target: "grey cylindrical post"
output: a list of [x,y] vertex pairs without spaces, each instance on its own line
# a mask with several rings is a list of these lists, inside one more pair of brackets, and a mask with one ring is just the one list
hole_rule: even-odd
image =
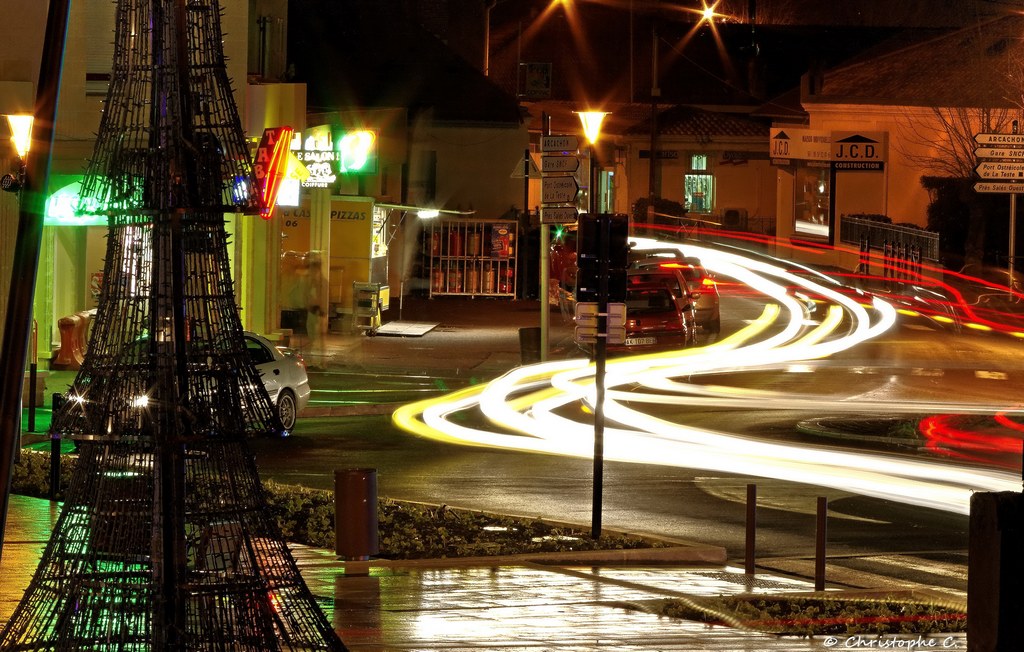
[[815,563],[815,591],[823,591],[825,587],[825,565],[826,543],[827,499],[824,497],[817,497],[817,523],[816,540]]
[[29,398],[28,431],[35,432],[36,394],[36,387],[38,379],[37,364],[35,361],[30,364],[30,376],[29,387],[30,385]]
[[49,495],[50,501],[56,501],[60,490],[61,460],[61,438],[59,432],[55,432],[51,434],[50,446],[51,452],[50,465]]
[[367,560],[372,555],[379,554],[376,469],[347,469],[335,471],[335,516],[336,554],[348,560]]

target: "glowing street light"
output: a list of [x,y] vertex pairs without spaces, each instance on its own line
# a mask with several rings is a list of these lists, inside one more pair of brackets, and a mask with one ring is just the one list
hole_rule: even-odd
[[602,111],[582,111],[578,113],[586,137],[589,143],[593,146],[598,141],[604,118],[610,113]]
[[6,116],[11,132],[11,140],[20,158],[24,160],[30,150],[31,142],[31,135],[33,119],[33,115],[16,115],[8,114]]
[[0,177],[0,189],[10,192],[18,192],[24,184],[26,158],[31,146],[31,135],[33,116],[20,114],[6,114],[11,133],[11,141],[19,157],[19,167],[17,176],[8,173]]
[[610,112],[588,110],[576,112],[580,119],[584,134],[589,144],[588,156],[590,172],[588,190],[589,194],[588,211],[592,216],[597,213],[597,197],[595,191],[597,183],[595,146],[600,136],[601,127],[605,118]]

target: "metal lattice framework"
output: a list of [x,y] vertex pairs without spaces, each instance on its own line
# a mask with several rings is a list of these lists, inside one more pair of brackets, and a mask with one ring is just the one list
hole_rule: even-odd
[[107,213],[110,225],[103,286],[86,358],[53,424],[53,432],[77,439],[81,455],[60,516],[26,594],[0,635],[0,650],[341,650],[345,649],[306,586],[272,516],[246,438],[280,430],[275,411],[246,350],[231,279],[223,212],[258,210],[250,159],[226,72],[218,0],[117,0],[114,69],[94,154],[82,188],[83,210]]

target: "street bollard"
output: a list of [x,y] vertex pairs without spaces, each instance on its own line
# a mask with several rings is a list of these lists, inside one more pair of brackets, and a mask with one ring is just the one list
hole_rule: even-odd
[[[60,485],[61,449],[61,439],[59,433],[52,431],[50,437],[50,467],[49,490],[49,499],[56,502],[59,491]],[[63,395],[59,393],[52,393],[51,425],[53,421],[53,417],[62,407],[64,400]]]
[[524,327],[518,329],[521,354],[521,363],[525,365],[539,362],[542,360],[541,349],[541,327]]
[[61,449],[61,439],[59,434],[55,432],[51,434],[51,444],[50,448],[51,458],[49,488],[49,499],[52,501],[57,501],[57,497],[60,489]]
[[823,591],[825,587],[826,538],[827,514],[827,497],[817,497],[817,522],[816,539],[815,562],[815,591]]
[[967,633],[971,649],[983,652],[1001,652],[1021,649],[1020,631],[1021,615],[1024,611],[1024,591],[1021,591],[1024,563],[1020,550],[1024,545],[1024,499],[1020,492],[979,492],[971,496],[970,503],[967,605]]
[[365,561],[372,555],[379,554],[378,511],[376,469],[346,469],[335,471],[335,514],[336,554],[346,560]]
[[756,484],[747,484],[746,505],[746,527],[745,550],[745,574],[752,576],[755,574],[755,552],[756,530]]
[[28,432],[35,432],[36,408],[36,388],[38,380],[38,376],[37,363],[33,362],[30,365],[29,393],[28,418]]

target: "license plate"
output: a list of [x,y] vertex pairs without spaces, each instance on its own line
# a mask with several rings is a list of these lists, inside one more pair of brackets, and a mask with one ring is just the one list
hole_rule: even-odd
[[623,343],[628,346],[652,345],[657,343],[657,339],[654,337],[636,337],[632,338],[626,338]]

